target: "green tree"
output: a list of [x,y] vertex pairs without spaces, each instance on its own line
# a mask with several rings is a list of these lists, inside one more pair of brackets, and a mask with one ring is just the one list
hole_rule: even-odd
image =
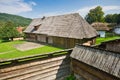
[[117,24],[120,24],[120,14],[118,14],[117,19]]
[[109,14],[105,16],[105,22],[111,23],[115,23],[120,24],[120,14]]
[[109,14],[105,16],[105,22],[112,23],[113,23],[113,15],[111,14]]
[[104,12],[103,12],[101,7],[99,6],[98,5],[95,9],[91,9],[88,14],[87,14],[85,18],[87,22],[91,24],[91,23],[96,22],[104,22]]
[[13,40],[14,37],[18,37],[19,35],[18,30],[17,32],[16,28],[12,22],[7,22],[3,25],[5,26],[1,26],[0,33],[0,38],[5,40],[9,40],[9,39]]
[[9,21],[13,22],[16,27],[20,26],[24,26],[22,27],[27,26],[28,26],[32,20],[33,19],[23,17],[21,16],[15,15],[4,13],[0,13],[0,21],[4,22],[8,22]]

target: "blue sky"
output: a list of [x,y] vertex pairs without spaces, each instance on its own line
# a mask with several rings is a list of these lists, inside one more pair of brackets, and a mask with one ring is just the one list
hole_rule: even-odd
[[104,12],[106,13],[104,14],[119,13],[120,13],[120,0],[0,0],[0,12],[5,13],[20,15],[25,17],[32,18],[36,18],[44,16],[47,16],[58,15],[72,13],[78,12],[83,18],[88,13],[90,9],[97,7],[95,6],[100,6],[102,7]]

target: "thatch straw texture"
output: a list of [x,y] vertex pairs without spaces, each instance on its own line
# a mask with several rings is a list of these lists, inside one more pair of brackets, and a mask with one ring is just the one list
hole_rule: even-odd
[[[41,18],[33,19],[33,20],[29,26],[28,26],[24,32],[27,33],[46,34],[44,35],[53,36],[61,37],[74,38],[78,39],[89,38],[96,37],[98,35],[95,29],[90,26],[92,25],[90,25],[77,13],[72,13],[74,14],[69,14],[63,15],[53,16]],[[35,31],[34,28],[34,26],[36,26],[39,25],[39,29]]]
[[105,23],[96,22],[91,24],[93,28],[94,28],[99,31],[101,30],[106,31],[110,30],[109,29],[108,25],[109,24]]

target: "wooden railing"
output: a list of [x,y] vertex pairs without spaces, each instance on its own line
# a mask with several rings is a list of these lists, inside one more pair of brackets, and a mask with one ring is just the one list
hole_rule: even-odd
[[72,52],[72,49],[67,49],[59,51],[49,53],[41,54],[34,55],[30,56],[23,57],[11,59],[3,60],[0,61],[0,67],[3,66],[14,64],[15,65],[16,64],[23,63],[29,61],[31,61],[39,59],[44,59],[58,56],[69,54]]

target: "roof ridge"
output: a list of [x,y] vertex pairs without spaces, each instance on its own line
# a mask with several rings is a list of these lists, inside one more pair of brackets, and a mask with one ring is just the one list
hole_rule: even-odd
[[[70,13],[66,14],[62,14],[49,16],[43,16],[46,18],[52,17],[63,16],[76,14],[80,14],[78,13]],[[32,18],[35,19],[42,19],[42,17],[38,18]]]

